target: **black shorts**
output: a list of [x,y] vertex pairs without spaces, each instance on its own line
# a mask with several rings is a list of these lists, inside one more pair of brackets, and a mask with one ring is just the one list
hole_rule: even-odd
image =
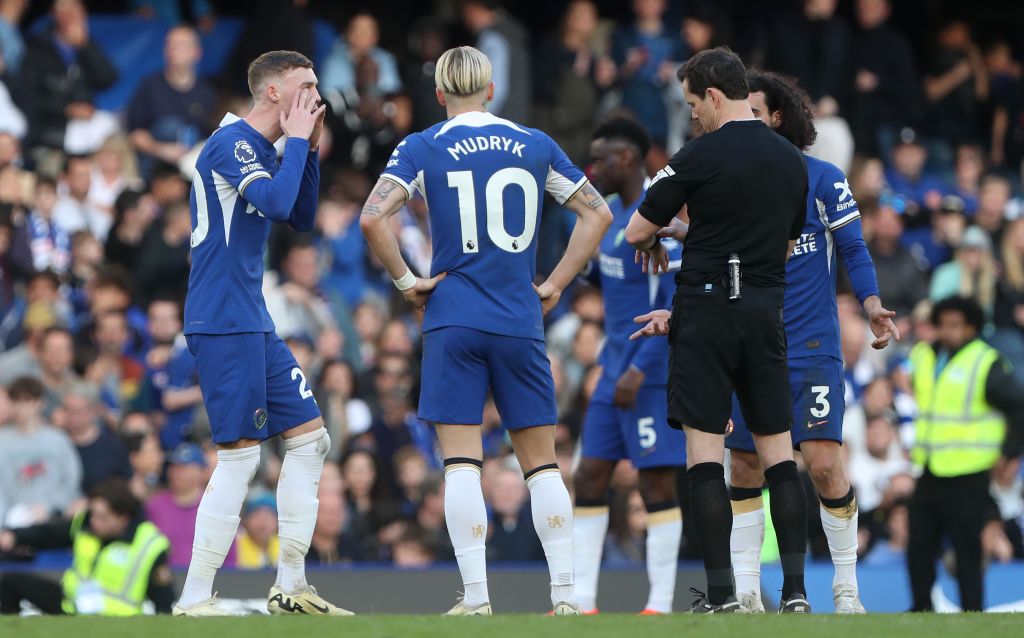
[[726,287],[716,284],[707,286],[680,286],[676,293],[670,327],[670,369],[668,387],[668,422],[675,428],[686,426],[714,434],[725,434],[732,409],[732,396],[734,389],[751,433],[766,435],[790,431],[792,412],[787,361],[787,347],[782,314],[785,288],[763,288],[744,286],[741,300],[729,301]]

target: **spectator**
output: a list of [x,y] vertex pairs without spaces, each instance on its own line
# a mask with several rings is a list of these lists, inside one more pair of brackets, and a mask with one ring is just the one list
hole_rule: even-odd
[[113,215],[95,205],[89,198],[93,161],[89,156],[70,155],[65,159],[63,177],[60,190],[64,192],[58,199],[53,212],[53,221],[65,232],[70,235],[80,230],[86,230],[101,242],[105,241],[113,220]]
[[963,145],[956,149],[954,172],[954,191],[956,195],[963,199],[966,214],[972,215],[976,212],[981,178],[985,168],[985,162],[981,147],[974,145]]
[[972,227],[967,229],[955,254],[954,260],[939,266],[933,274],[929,295],[930,300],[934,303],[949,297],[958,295],[972,298],[982,307],[988,318],[992,317],[996,293],[996,266],[992,250],[992,243],[985,231],[977,227]]
[[1013,364],[1015,375],[1020,379],[1024,374],[1024,219],[1016,219],[1009,224],[1003,236],[999,258],[1000,268],[995,304],[994,321],[996,331],[989,341]]
[[814,102],[815,115],[820,118],[838,114],[840,102],[845,101],[849,88],[847,79],[851,53],[851,34],[849,26],[843,18],[836,15],[837,0],[803,0],[801,10],[788,13],[773,28],[767,50],[766,67],[797,79],[800,85],[809,95]]
[[3,527],[15,528],[44,523],[56,514],[67,512],[81,498],[81,463],[73,445],[65,433],[45,423],[42,414],[43,387],[38,380],[30,377],[20,377],[12,382],[6,391],[0,393],[0,414],[4,423],[12,423],[0,427],[0,521]]
[[[188,567],[194,539],[196,517],[206,483],[205,472],[207,465],[202,450],[195,444],[183,443],[170,454],[167,472],[167,490],[154,494],[146,505],[147,516],[170,540],[171,546],[169,564],[172,568]],[[225,561],[225,566],[234,566],[236,559],[236,547],[233,543]]]
[[865,216],[866,227],[865,234],[869,239],[869,250],[877,272],[881,295],[895,312],[897,317],[907,317],[915,305],[925,294],[927,282],[923,266],[900,241],[903,230],[903,222],[901,214],[893,207],[899,204],[891,200],[881,202],[879,206]]
[[899,475],[910,475],[911,468],[901,449],[896,429],[897,419],[896,415],[892,410],[868,415],[864,446],[851,453],[850,462],[850,471],[859,504],[865,520],[870,520],[873,512],[888,505],[887,501],[891,501],[895,497],[893,493],[893,478]]
[[82,473],[81,492],[88,493],[96,486],[108,479],[118,477],[128,481],[134,474],[127,449],[119,438],[99,420],[98,392],[95,387],[84,383],[76,383],[64,394],[61,409],[55,416],[55,421],[69,437],[74,445],[81,461]]
[[857,201],[866,202],[877,201],[882,195],[886,188],[885,167],[881,160],[875,157],[863,157],[856,159],[849,174],[849,181],[854,195]]
[[919,81],[910,44],[904,35],[888,24],[891,9],[889,0],[857,0],[856,11],[860,31],[854,36],[852,47],[855,92],[851,99],[852,128],[859,152],[871,155],[888,154],[898,128],[915,121],[919,103]]
[[347,362],[339,360],[327,361],[321,370],[315,392],[325,423],[333,443],[330,458],[337,460],[343,454],[349,440],[368,431],[372,423],[372,415],[368,406],[359,396],[353,369]]
[[39,271],[52,270],[57,273],[64,273],[69,269],[71,258],[71,250],[69,234],[64,228],[55,222],[54,213],[58,201],[56,181],[44,177],[37,180],[35,187],[34,207],[29,214],[27,224],[34,268]]
[[96,350],[96,358],[88,364],[84,376],[99,387],[103,403],[111,410],[118,414],[130,404],[139,393],[145,372],[142,364],[127,354],[129,342],[132,337],[124,312],[112,310],[97,317],[93,333],[93,339]]
[[145,18],[154,19],[172,25],[185,21],[186,14],[182,11],[182,4],[186,5],[188,9],[187,15],[204,30],[208,31],[212,26],[215,18],[213,8],[208,0],[188,0],[187,4],[176,0],[131,0],[130,5],[137,15]]
[[476,39],[475,46],[483,52],[491,63],[494,95],[487,109],[499,117],[519,123],[529,123],[532,87],[528,35],[522,24],[502,9],[500,0],[464,0],[461,5],[462,18],[466,27]]
[[667,28],[662,19],[668,5],[664,0],[633,0],[633,10],[635,17],[633,24],[620,26],[612,36],[612,56],[618,70],[618,79],[622,93],[622,105],[634,114],[638,121],[644,122],[655,144],[664,150],[668,131],[668,114],[664,93],[669,83],[673,82],[676,67],[686,57],[682,42],[676,32]]
[[443,52],[449,48],[449,38],[446,24],[438,18],[431,16],[426,16],[415,21],[409,31],[409,47],[410,58],[403,68],[402,83],[412,105],[413,119],[411,129],[415,131],[423,130],[447,118],[445,108],[439,104],[436,97],[434,71],[437,60]]
[[[122,439],[127,450],[132,473],[129,483],[130,488],[135,497],[145,503],[158,487],[163,469],[165,457],[158,438],[152,431],[142,432],[122,431]],[[130,429],[122,426],[123,430]]]
[[353,201],[338,202],[328,198],[320,202],[316,223],[320,232],[319,251],[322,259],[327,261],[326,271],[321,279],[321,283],[329,299],[343,302],[346,310],[353,308],[363,299],[367,285],[366,260],[366,246],[358,226],[360,207]]
[[38,356],[39,376],[44,389],[43,398],[43,415],[51,415],[56,408],[62,404],[64,396],[79,380],[72,367],[75,355],[74,343],[71,333],[64,328],[54,327],[46,330],[41,337]]
[[906,553],[909,541],[909,521],[906,498],[902,498],[894,503],[889,509],[884,518],[886,530],[885,539],[881,542],[875,543],[867,554],[862,560],[863,565],[891,567],[903,567],[906,562]]
[[615,64],[607,53],[607,42],[603,42],[599,30],[599,17],[597,8],[591,0],[575,0],[567,6],[558,34],[550,34],[542,42],[534,58],[534,122],[554,139],[574,163],[582,165],[589,161],[589,145],[600,97],[615,81]]
[[265,291],[267,309],[277,329],[278,334],[285,338],[297,335],[307,335],[315,340],[323,330],[335,328],[333,317],[326,303],[321,297],[318,278],[318,253],[315,246],[306,241],[293,245],[288,251],[281,268],[283,282],[273,289]]
[[978,202],[978,207],[973,220],[976,225],[986,231],[995,244],[1000,244],[1006,217],[1006,211],[1012,192],[1011,186],[1008,180],[1000,175],[991,174],[982,178],[979,189]]
[[604,550],[604,564],[610,567],[634,567],[641,564],[645,559],[647,520],[647,512],[638,490],[633,486],[627,492],[617,491],[610,512],[610,524]]
[[157,210],[155,200],[151,195],[139,190],[125,190],[116,199],[114,205],[115,219],[104,248],[105,259],[106,263],[123,267],[130,272],[136,272],[143,249],[143,241],[148,230],[156,218]]
[[8,70],[13,73],[18,73],[25,51],[25,43],[20,31],[20,23],[29,4],[28,0],[0,0],[0,57]]
[[421,486],[422,501],[416,512],[415,519],[418,526],[428,532],[431,537],[431,544],[437,552],[438,560],[449,562],[456,560],[445,522],[444,499],[444,484],[443,477],[436,473],[427,475]]
[[395,475],[400,501],[400,512],[402,516],[410,518],[414,516],[423,499],[423,485],[428,473],[428,464],[420,451],[412,446],[407,446],[398,450],[394,456]]
[[353,91],[356,86],[356,66],[363,58],[370,58],[375,62],[377,69],[376,83],[372,85],[373,92],[381,94],[392,94],[401,91],[402,86],[394,56],[378,46],[379,40],[379,26],[376,18],[369,13],[358,13],[352,17],[347,26],[344,37],[339,36],[327,57],[321,65],[319,78],[322,92],[332,91],[345,92]]
[[954,19],[941,26],[936,35],[937,48],[932,54],[929,64],[930,68],[924,79],[924,88],[929,107],[927,119],[931,126],[931,132],[941,140],[941,146],[948,148],[966,143],[976,143],[979,139],[977,126],[979,103],[988,99],[988,77],[981,51],[971,36],[970,28],[966,22],[960,19]]
[[149,192],[155,199],[158,207],[162,212],[170,206],[189,199],[190,186],[184,179],[180,171],[175,165],[164,162],[157,162],[150,172]]
[[[16,141],[23,139],[28,131],[28,125],[27,118],[16,102],[12,94],[12,87],[17,93],[18,87],[13,82],[13,75],[9,72],[0,53],[0,132]],[[3,25],[2,17],[0,17],[0,25]],[[2,31],[0,31],[0,37],[2,37]]]
[[269,493],[246,500],[242,513],[241,526],[236,542],[237,546],[237,568],[242,569],[264,569],[276,566],[280,550],[277,532],[277,510],[274,498]]
[[30,119],[29,147],[41,172],[53,171],[63,150],[80,153],[94,150],[117,126],[111,115],[97,112],[92,100],[98,92],[112,85],[117,80],[117,72],[109,60],[89,36],[86,10],[80,0],[56,0],[53,5],[54,26],[30,41],[23,61],[20,86],[24,94],[24,108]]
[[346,512],[344,516],[346,534],[360,540],[359,554],[369,557],[376,554],[374,543],[374,532],[391,518],[390,503],[383,497],[384,489],[384,478],[378,475],[376,460],[373,455],[364,449],[352,449],[342,461],[342,478],[345,486],[344,499]]
[[535,534],[528,499],[528,493],[521,475],[517,470],[505,467],[499,470],[494,478],[494,483],[490,491],[491,515],[487,531],[490,535],[486,546],[488,562],[527,561],[536,561],[543,560],[543,550]]
[[928,270],[932,270],[949,261],[954,249],[961,243],[966,227],[964,200],[954,194],[943,197],[938,209],[930,218],[930,224],[906,231],[900,241],[926,264]]
[[197,74],[198,65],[203,53],[195,30],[187,26],[178,26],[168,31],[164,46],[164,70],[141,80],[127,109],[126,126],[130,132],[132,144],[142,157],[144,172],[148,173],[156,160],[177,164],[186,153],[209,134],[216,107],[216,97],[212,87]]
[[144,305],[157,296],[169,296],[175,298],[184,298],[187,287],[189,268],[189,257],[191,230],[191,219],[189,206],[185,201],[181,201],[165,207],[161,222],[151,225],[144,238],[134,278],[139,294],[140,302]]
[[907,209],[908,214],[918,217],[926,212],[937,210],[947,189],[941,179],[925,170],[928,154],[926,149],[915,131],[909,128],[903,128],[900,132],[898,142],[892,153],[892,167],[886,171],[886,181],[891,189],[914,205]]
[[197,412],[203,411],[203,401],[193,357],[183,337],[177,337],[170,352],[166,370],[166,385],[161,389],[159,383],[156,388],[160,393],[160,404],[165,418],[159,432],[161,444],[164,449],[172,449],[188,438],[192,433],[194,424],[197,419]]
[[309,551],[306,556],[306,564],[319,565],[328,565],[352,562],[353,559],[363,557],[356,546],[360,537],[344,533],[348,526],[348,512],[341,494],[327,493],[319,496],[319,508]]
[[225,81],[235,92],[249,97],[249,90],[245,80],[249,63],[265,51],[280,50],[296,51],[314,60],[314,22],[305,9],[307,2],[303,0],[259,0],[248,6],[248,16],[236,45],[224,68],[223,75]]
[[426,568],[434,563],[436,556],[431,537],[429,533],[417,525],[413,524],[407,527],[394,544],[392,548],[392,561],[395,566],[401,568]]
[[88,303],[86,286],[92,283],[104,262],[103,246],[88,230],[80,230],[70,235],[71,253],[71,261],[67,274],[69,290],[68,296],[76,320],[81,319],[81,315],[88,312]]
[[[30,299],[22,317],[22,329],[24,337],[21,343],[0,355],[0,385],[7,384],[19,376],[30,376],[39,377],[41,373],[39,362],[41,342],[47,329],[54,327],[58,324],[58,316],[54,304],[41,300],[34,301]],[[45,279],[56,278],[52,272],[45,271],[35,275],[29,285],[29,289],[51,284],[55,290],[58,283],[45,282],[41,284],[36,282]]]
[[1014,59],[1013,51],[1006,41],[996,41],[989,46],[986,52],[985,61],[991,84],[992,101],[994,106],[991,127],[991,140],[990,161],[996,166],[1019,167],[1024,159],[1024,80],[1024,67]]
[[112,219],[114,214],[114,205],[118,195],[127,188],[136,188],[141,185],[136,158],[129,141],[124,135],[118,134],[107,138],[95,153],[89,192],[89,201],[99,209],[105,211]]

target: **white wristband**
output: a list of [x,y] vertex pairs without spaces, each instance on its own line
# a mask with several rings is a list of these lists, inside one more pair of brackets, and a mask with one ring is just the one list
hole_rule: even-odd
[[393,282],[397,289],[401,291],[405,291],[415,286],[417,278],[411,271],[410,269],[407,269],[406,273],[398,279],[394,279]]

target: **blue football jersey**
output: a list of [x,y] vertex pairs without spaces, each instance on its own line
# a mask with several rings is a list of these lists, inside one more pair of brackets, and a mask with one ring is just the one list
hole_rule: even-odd
[[[210,138],[197,159],[190,196],[192,224],[189,288],[184,309],[184,333],[223,334],[247,332],[271,332],[275,329],[266,307],[262,292],[264,253],[273,220],[286,221],[299,230],[310,230],[315,213],[319,176],[316,153],[310,153],[307,140],[288,138],[280,166],[274,145],[242,119],[220,127]],[[288,185],[273,179],[275,188],[268,188],[271,178],[288,164]],[[253,186],[266,179],[266,185]]]
[[[639,265],[635,263],[635,249],[624,238],[626,227],[632,214],[643,200],[645,191],[636,202],[625,202],[617,195],[606,200],[613,215],[612,224],[602,239],[598,258],[601,290],[604,303],[604,323],[606,339],[599,359],[605,374],[616,379],[632,364],[645,373],[645,385],[665,385],[668,373],[668,346],[666,337],[641,339],[631,342],[628,337],[641,327],[634,322],[635,317],[655,309],[669,307],[675,288],[673,275],[660,276],[644,273]],[[677,241],[665,238],[662,242],[669,251],[671,270],[679,270],[682,248]]]
[[409,136],[397,146],[381,177],[398,183],[412,196],[419,191],[428,205],[433,251],[430,276],[447,273],[430,297],[425,312],[423,332],[449,326],[459,326],[507,336],[543,339],[542,306],[533,289],[539,221],[545,190],[563,204],[587,183],[584,175],[546,134],[484,112],[467,112]]
[[[859,300],[878,293],[874,270],[860,231],[860,214],[846,177],[840,169],[827,162],[805,155],[809,185],[805,227],[787,264],[784,315],[789,357],[828,356],[841,359],[836,294],[837,251],[842,254]],[[854,262],[858,268],[854,277]]]

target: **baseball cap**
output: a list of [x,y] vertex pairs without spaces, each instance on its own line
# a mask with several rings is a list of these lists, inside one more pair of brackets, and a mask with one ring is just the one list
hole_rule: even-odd
[[182,465],[194,464],[206,468],[206,460],[202,450],[198,445],[191,443],[181,443],[173,450],[168,459],[171,464]]
[[267,508],[271,510],[276,514],[277,510],[276,505],[276,501],[273,495],[269,493],[263,493],[247,500],[244,505],[244,514],[249,514],[260,509]]
[[939,208],[939,212],[957,213],[961,214],[965,213],[966,207],[964,200],[960,197],[956,195],[946,195],[941,200]]
[[991,241],[987,233],[982,229],[976,226],[972,226],[965,231],[959,246],[961,248],[967,248],[987,250],[991,249]]
[[910,127],[904,127],[900,130],[899,137],[899,144],[903,145],[906,144],[920,144],[919,136],[915,130]]

